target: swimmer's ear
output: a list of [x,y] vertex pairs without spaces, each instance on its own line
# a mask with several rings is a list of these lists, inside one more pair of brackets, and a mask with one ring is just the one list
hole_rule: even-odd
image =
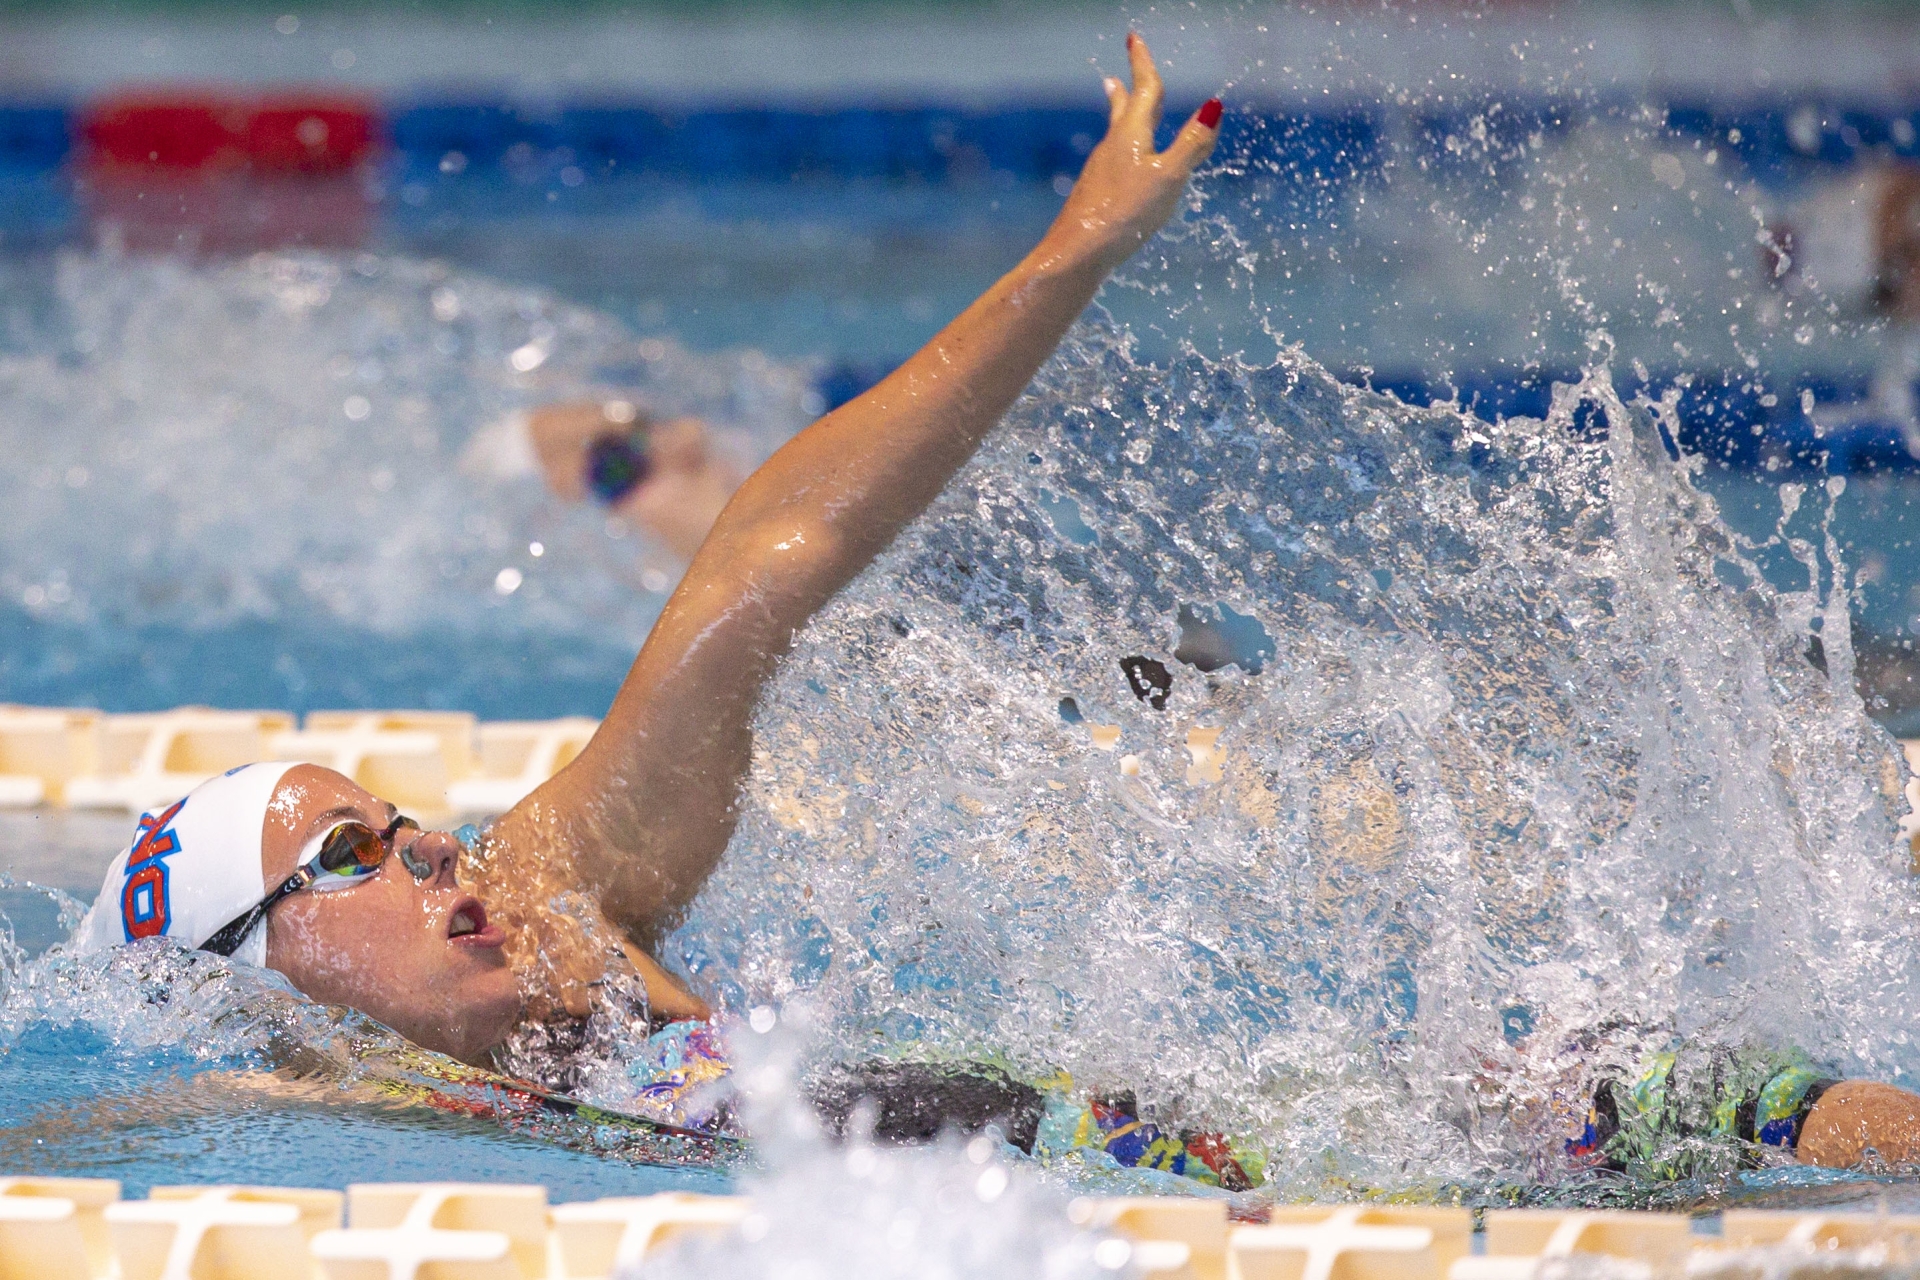
[[1109,128],[1118,125],[1126,110],[1128,95],[1124,85],[1118,78],[1109,76],[1103,79],[1103,88],[1109,100],[1110,111]]
[[1184,171],[1189,173],[1207,158],[1217,141],[1223,106],[1220,99],[1214,98],[1202,105],[1183,127],[1163,155],[1181,165]]

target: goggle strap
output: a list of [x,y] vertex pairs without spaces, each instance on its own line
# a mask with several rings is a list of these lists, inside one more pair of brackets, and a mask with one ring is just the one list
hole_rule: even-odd
[[220,929],[197,949],[214,954],[229,957],[243,944],[271,908],[281,900],[311,883],[317,873],[310,862],[300,867],[249,911]]
[[222,928],[200,945],[199,950],[226,957],[231,957],[263,919],[267,910],[264,901]]

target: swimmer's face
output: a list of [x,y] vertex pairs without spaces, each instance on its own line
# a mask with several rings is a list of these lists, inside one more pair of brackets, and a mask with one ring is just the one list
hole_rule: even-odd
[[[488,922],[482,904],[459,887],[455,876],[462,847],[450,833],[402,830],[395,834],[396,848],[407,848],[432,869],[426,881],[417,880],[399,856],[389,856],[376,874],[347,889],[297,892],[273,908],[268,921],[267,963],[315,1001],[350,1006],[374,1017],[420,1045],[474,1063],[505,1038],[521,1011],[517,985],[502,948],[504,934]],[[304,764],[285,774],[266,813],[262,848],[264,884],[275,885],[292,872],[311,841],[341,821],[358,820],[379,831],[394,819],[394,809],[335,771]]]

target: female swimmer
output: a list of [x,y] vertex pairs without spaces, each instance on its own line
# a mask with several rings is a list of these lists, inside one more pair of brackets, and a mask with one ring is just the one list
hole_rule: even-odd
[[[1212,99],[1183,125],[1165,152],[1154,149],[1164,90],[1145,42],[1128,36],[1132,88],[1108,78],[1109,126],[1040,245],[891,376],[798,434],[736,489],[704,537],[592,741],[566,768],[490,826],[481,840],[422,830],[342,775],[313,765],[258,764],[208,783],[168,810],[143,817],[134,844],[115,859],[77,943],[93,950],[160,936],[275,969],[313,1000],[360,1009],[422,1046],[476,1065],[496,1058],[516,1033],[562,1050],[567,1016],[583,1023],[624,982],[654,1022],[704,1018],[709,1011],[645,952],[700,889],[727,847],[751,757],[750,721],[767,680],[798,630],[929,504],[1000,419],[1112,272],[1160,229],[1180,204],[1190,174],[1213,150],[1223,107]],[[541,890],[493,911],[461,883],[463,859],[484,859],[489,883],[531,883]],[[615,938],[612,971],[604,949],[567,948],[582,936]],[[548,996],[540,983],[521,983],[529,968],[561,971]]]

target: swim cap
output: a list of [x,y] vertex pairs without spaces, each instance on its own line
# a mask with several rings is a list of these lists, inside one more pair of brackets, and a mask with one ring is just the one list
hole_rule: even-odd
[[531,435],[530,414],[516,411],[475,432],[462,451],[457,464],[460,473],[475,479],[501,481],[540,477],[541,471],[540,460]]
[[[74,946],[84,954],[144,938],[166,936],[192,949],[257,904],[265,892],[262,858],[262,836],[267,809],[282,778],[295,763],[277,762],[246,765],[200,785],[179,802],[157,813],[142,814],[133,843],[108,866],[100,894],[75,935]],[[267,930],[261,926],[236,951],[233,958],[258,967],[265,967]]]

